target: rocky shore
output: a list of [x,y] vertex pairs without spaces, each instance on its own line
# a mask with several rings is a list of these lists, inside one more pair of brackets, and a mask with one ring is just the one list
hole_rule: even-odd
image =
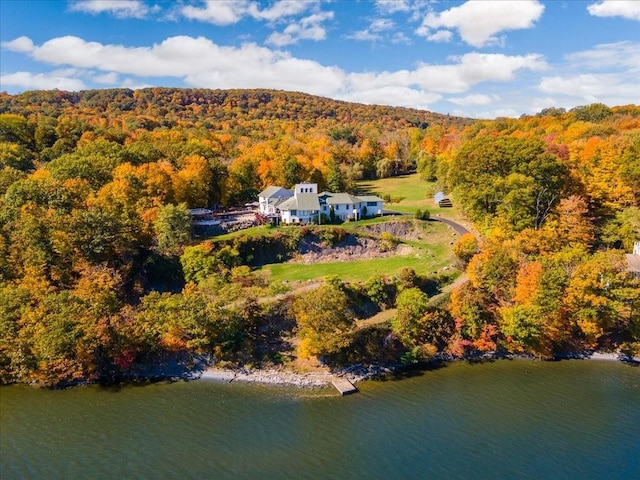
[[[356,364],[334,372],[295,372],[277,368],[263,369],[228,369],[212,367],[206,368],[194,375],[191,379],[199,379],[225,383],[236,382],[294,386],[304,388],[312,388],[325,387],[330,384],[332,377],[344,377],[354,384],[362,381],[389,376],[409,368],[419,368],[440,363],[459,361],[460,359],[445,355],[439,355],[429,362],[408,367],[402,364],[384,365],[370,365]],[[584,352],[557,356],[554,360],[580,360],[617,361],[634,364],[640,364],[640,357],[628,357],[620,353],[590,352]],[[503,355],[492,353],[487,353],[465,360],[472,361],[493,361],[501,359],[534,359],[534,357],[522,355]]]
[[330,382],[332,376],[328,373],[299,373],[281,370],[282,369],[260,369],[254,370],[242,369],[234,370],[211,367],[203,371],[199,377],[200,379],[226,383],[234,382],[267,384],[278,385],[290,385],[300,387],[322,387],[327,386]]

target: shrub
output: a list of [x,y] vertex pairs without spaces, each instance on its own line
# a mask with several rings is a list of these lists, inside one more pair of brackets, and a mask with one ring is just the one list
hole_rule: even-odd
[[478,243],[476,238],[472,233],[467,233],[462,236],[453,246],[453,253],[465,264],[469,262],[473,256],[477,253],[478,249]]
[[397,241],[390,232],[382,232],[380,235],[380,249],[384,252],[392,250],[396,246]]
[[414,215],[415,219],[420,220],[429,220],[430,218],[430,212],[427,210],[422,211],[419,209],[417,209]]

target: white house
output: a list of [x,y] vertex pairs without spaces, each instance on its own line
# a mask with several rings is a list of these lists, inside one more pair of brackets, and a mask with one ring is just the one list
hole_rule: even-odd
[[[308,223],[320,221],[322,215],[336,218],[344,221],[350,218],[359,219],[369,216],[382,215],[383,209],[383,200],[379,197],[370,195],[364,196],[354,196],[346,193],[318,192],[316,183],[295,184],[294,191],[290,197],[284,198],[284,192],[291,192],[280,187],[269,187],[260,194],[260,212],[266,214],[279,214],[282,223]],[[281,195],[277,198],[273,195]]]
[[384,205],[382,199],[374,195],[360,195],[356,197],[360,200],[360,214],[362,217],[373,216],[382,216],[384,209]]
[[290,198],[277,205],[280,212],[281,221],[285,223],[310,223],[318,220],[321,213],[321,209],[317,191],[317,184],[307,183],[295,184],[293,197]]
[[278,214],[278,206],[285,201],[293,196],[294,194],[291,190],[276,186],[271,186],[259,193],[259,203],[258,207],[259,213],[267,216]]

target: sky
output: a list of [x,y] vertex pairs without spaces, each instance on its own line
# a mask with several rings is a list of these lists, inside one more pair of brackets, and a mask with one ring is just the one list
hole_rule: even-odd
[[517,117],[551,107],[567,108],[599,102],[612,106],[640,103],[640,0],[479,0],[475,1],[429,0],[214,0],[157,0],[0,0],[0,92],[17,93],[28,90],[55,89],[74,91],[97,88],[187,87],[220,89],[265,88],[303,92],[346,101],[417,108],[447,114],[478,118]]

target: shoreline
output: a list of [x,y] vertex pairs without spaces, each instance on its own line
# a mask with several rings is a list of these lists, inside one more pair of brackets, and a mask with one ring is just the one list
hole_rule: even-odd
[[355,364],[332,372],[328,369],[315,372],[297,372],[281,367],[249,369],[243,367],[233,368],[218,368],[210,358],[200,356],[195,359],[195,365],[188,367],[178,359],[142,366],[136,371],[131,371],[124,375],[109,379],[69,382],[46,386],[46,388],[60,389],[97,384],[103,385],[187,381],[199,380],[223,383],[231,382],[277,386],[289,386],[301,388],[326,388],[332,386],[332,381],[344,378],[354,385],[362,381],[389,378],[413,370],[436,368],[440,365],[463,361],[474,363],[493,362],[499,360],[512,360],[555,361],[578,360],[617,362],[640,367],[640,356],[629,356],[622,353],[598,352],[584,352],[559,354],[551,359],[541,359],[531,355],[490,352],[462,358],[440,353],[428,361],[406,365],[399,363],[382,365],[378,364],[369,365]]
[[[440,364],[460,361],[481,362],[508,359],[537,360],[531,355],[504,355],[493,353],[467,358],[456,358],[445,356],[440,356],[424,363],[409,365],[396,364],[392,365],[374,365],[366,366],[359,363],[334,372],[297,372],[275,368],[249,370],[244,368],[238,369],[229,369],[210,366],[193,376],[191,380],[202,380],[220,383],[250,383],[268,385],[291,386],[303,388],[318,388],[331,386],[332,377],[340,377],[345,378],[354,384],[367,380],[388,376],[415,368],[426,368]],[[548,361],[579,360],[615,362],[640,365],[640,357],[628,357],[623,354],[602,352],[579,353],[559,355]]]
[[254,370],[240,369],[236,370],[213,367],[209,367],[201,372],[201,374],[195,379],[200,380],[212,381],[219,383],[229,383],[233,382],[242,383],[255,383],[269,385],[289,385],[304,388],[312,388],[329,386],[332,374],[323,372],[313,373],[300,373],[275,369],[258,369]]

